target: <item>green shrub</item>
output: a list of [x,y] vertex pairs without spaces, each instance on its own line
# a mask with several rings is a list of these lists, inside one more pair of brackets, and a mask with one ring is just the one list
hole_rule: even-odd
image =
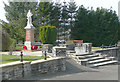
[[55,26],[41,26],[39,30],[40,38],[41,42],[44,44],[52,44],[56,41],[57,31],[57,30]]
[[10,38],[10,37],[7,32],[3,29],[2,30],[2,51],[10,50],[14,50],[15,44],[16,44],[16,40]]
[[10,44],[11,44],[9,48],[10,52],[11,51],[15,50],[16,42],[16,40],[11,38],[10,39]]
[[40,46],[39,44],[38,48],[42,48],[41,44]]
[[2,51],[10,50],[9,49],[11,43],[11,40],[8,34],[9,33],[5,33],[7,32],[3,29],[1,30],[2,32]]

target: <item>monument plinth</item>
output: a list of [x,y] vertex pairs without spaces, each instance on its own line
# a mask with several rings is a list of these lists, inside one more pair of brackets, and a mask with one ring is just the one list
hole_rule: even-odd
[[32,24],[32,20],[31,16],[33,15],[30,11],[30,9],[27,14],[27,20],[28,18],[27,25],[24,29],[26,29],[26,40],[24,45],[27,47],[27,50],[31,50],[31,47],[35,44],[34,39],[34,30],[35,28]]
[[119,39],[117,46],[120,47],[120,41]]

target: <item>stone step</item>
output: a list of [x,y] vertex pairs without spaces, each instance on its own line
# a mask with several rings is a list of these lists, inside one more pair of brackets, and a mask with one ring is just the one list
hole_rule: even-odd
[[111,60],[109,59],[97,59],[99,60],[88,61],[88,64],[93,64],[102,62],[109,61]]
[[92,55],[94,53],[85,53],[81,54],[75,54],[75,56],[81,56]]
[[78,57],[80,59],[90,58],[94,57],[98,57],[100,55],[97,54],[95,55],[91,55],[79,56],[75,56]]
[[104,59],[101,57],[93,57],[91,58],[87,58],[88,61],[98,60],[99,59]]
[[98,57],[86,58],[83,56],[85,58],[81,59],[78,59],[78,61],[85,61],[83,60],[91,61],[100,59],[104,59],[102,57]]
[[106,65],[117,63],[117,61],[115,60],[111,61],[108,61],[100,63],[89,65],[86,66],[90,67],[96,67]]

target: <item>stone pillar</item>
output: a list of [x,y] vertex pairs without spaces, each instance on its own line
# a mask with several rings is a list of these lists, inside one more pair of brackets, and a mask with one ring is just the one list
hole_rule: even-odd
[[120,42],[119,40],[117,46],[120,47]]
[[26,39],[25,44],[27,48],[27,50],[31,50],[32,44],[33,46],[35,42],[34,41],[34,29],[26,29]]
[[27,21],[27,26],[25,27],[26,31],[26,40],[24,45],[27,47],[27,50],[31,50],[31,47],[35,44],[34,39],[34,30],[35,28],[32,24],[32,18],[31,20],[32,12],[31,14],[30,9],[27,15],[28,23]]
[[82,53],[91,53],[92,49],[92,43],[83,43],[83,45],[82,43],[80,47],[75,47],[75,51],[77,54]]
[[58,56],[56,57],[60,56],[64,56],[62,57],[66,56],[66,46],[62,46],[64,47],[60,46],[62,47],[56,46],[54,47],[53,48],[53,52],[54,56]]

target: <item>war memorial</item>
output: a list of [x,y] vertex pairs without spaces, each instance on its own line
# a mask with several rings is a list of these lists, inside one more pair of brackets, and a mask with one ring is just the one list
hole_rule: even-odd
[[[84,40],[71,40],[70,43],[63,43],[55,45],[49,44],[44,44],[37,42],[35,42],[35,31],[36,27],[32,24],[33,18],[32,20],[32,16],[36,14],[33,14],[31,12],[29,9],[26,15],[27,19],[27,24],[25,28],[24,26],[25,33],[26,31],[24,45],[22,45],[22,49],[19,51],[12,51],[11,57],[12,55],[13,57],[14,58],[6,59],[1,59],[0,61],[4,61],[4,62],[8,61],[12,61],[13,62],[9,62],[0,64],[0,69],[2,69],[1,74],[2,80],[117,80],[118,78],[118,66],[120,59],[120,47],[119,43],[112,47],[107,47],[107,48],[104,46],[99,47],[99,49],[94,49],[92,45],[94,43],[84,43]],[[9,52],[0,52],[0,55],[5,56],[5,55],[9,56]],[[17,57],[18,59],[19,60],[15,61]],[[40,48],[39,45],[39,44],[41,44]]]

